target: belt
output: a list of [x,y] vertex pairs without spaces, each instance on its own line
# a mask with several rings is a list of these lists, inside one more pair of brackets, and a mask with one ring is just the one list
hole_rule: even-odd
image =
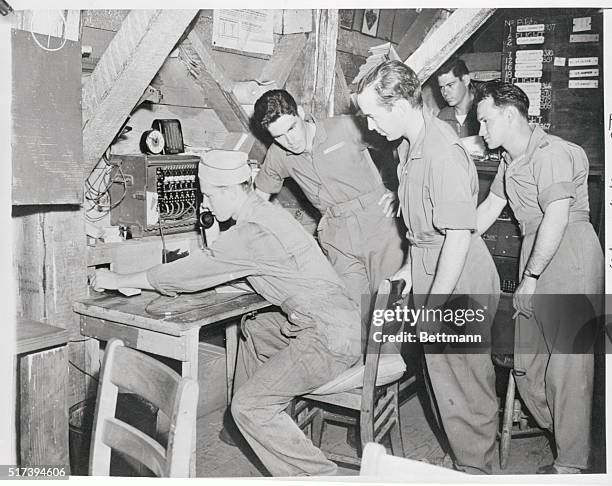
[[367,193],[361,195],[353,199],[328,207],[326,213],[333,217],[337,217],[356,210],[364,210],[372,207],[372,205],[377,203],[380,199],[387,191],[385,187],[382,185]]
[[[542,220],[542,217],[538,217],[525,221],[518,222],[519,224],[522,236],[527,236],[536,233]],[[590,222],[589,213],[590,212],[582,210],[578,211],[570,212],[569,215],[568,224],[576,222]]]

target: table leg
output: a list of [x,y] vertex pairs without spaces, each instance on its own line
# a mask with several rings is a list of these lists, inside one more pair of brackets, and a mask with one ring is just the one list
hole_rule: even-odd
[[231,403],[235,370],[238,348],[238,326],[237,321],[235,321],[225,327],[226,349],[226,366],[227,388],[227,406],[229,407]]
[[[181,376],[193,378],[198,382],[198,356],[199,334],[199,328],[196,327],[189,332],[186,336],[185,343],[188,357],[186,361],[181,362]],[[196,424],[194,424],[192,435],[192,448],[190,464],[190,477],[196,477],[196,464],[197,460],[196,451],[197,443]]]

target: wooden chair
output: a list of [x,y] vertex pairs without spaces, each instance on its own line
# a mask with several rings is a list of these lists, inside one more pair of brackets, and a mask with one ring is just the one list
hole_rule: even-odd
[[[333,380],[320,387],[312,393],[295,400],[291,408],[290,413],[298,425],[303,429],[310,427],[311,441],[320,448],[327,421],[355,425],[359,424],[360,436],[360,448],[368,442],[380,442],[385,436],[389,436],[392,453],[404,457],[403,441],[399,410],[399,382],[407,368],[400,354],[381,354],[381,344],[373,339],[374,332],[385,329],[371,324],[366,351],[365,364],[357,364]],[[384,279],[379,288],[374,309],[386,309],[390,301],[394,300],[391,294],[391,283]],[[359,451],[355,457],[328,451],[324,451],[330,460],[356,466],[360,466]],[[336,413],[325,409],[326,404],[358,411],[359,416]],[[416,378],[411,376],[404,386],[414,383]]]
[[464,482],[469,477],[465,473],[457,471],[415,460],[388,455],[384,447],[379,444],[373,443],[367,443],[364,449],[360,472],[360,476],[380,480],[388,481],[401,480],[401,482]]
[[512,438],[517,437],[544,433],[539,427],[531,427],[528,423],[528,416],[523,410],[520,400],[516,396],[516,386],[514,374],[514,369],[510,369],[502,418],[500,437],[499,455],[500,459],[500,468],[504,470],[507,466]]
[[[147,355],[125,346],[121,340],[111,338],[106,347],[103,366],[101,370],[91,443],[90,468],[90,475],[109,475],[110,469],[111,450],[119,451],[150,469],[158,477],[189,477],[190,462],[194,429],[196,425],[196,414],[198,394],[198,382],[189,378],[181,378],[179,374],[162,363]],[[169,418],[170,424],[166,448],[153,438],[115,417],[118,390],[134,393],[148,400]]]

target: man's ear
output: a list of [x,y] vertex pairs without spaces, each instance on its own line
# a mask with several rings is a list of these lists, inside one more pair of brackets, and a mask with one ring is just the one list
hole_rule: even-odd
[[468,72],[468,74],[464,74],[462,77],[462,80],[464,84],[466,87],[470,84],[471,80],[471,76]]
[[300,105],[298,105],[297,110],[298,116],[302,119],[306,118],[305,117],[305,112],[302,106]]

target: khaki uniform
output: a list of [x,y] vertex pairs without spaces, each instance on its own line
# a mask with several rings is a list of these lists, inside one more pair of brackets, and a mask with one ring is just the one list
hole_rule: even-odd
[[236,424],[254,451],[273,476],[333,475],[337,468],[301,431],[284,410],[294,397],[309,393],[338,376],[356,362],[360,355],[360,319],[358,307],[347,295],[345,287],[311,236],[288,212],[261,199],[253,193],[239,212],[235,226],[222,233],[208,251],[197,251],[185,258],[152,268],[147,274],[149,282],[161,293],[191,292],[212,287],[231,280],[246,277],[252,287],[270,303],[280,307],[283,312],[267,312],[248,322],[244,330],[246,341],[240,344],[236,375],[235,390],[231,408]]
[[[604,271],[603,252],[589,218],[587,180],[589,168],[587,156],[580,147],[555,136],[546,134],[541,128],[535,126],[524,156],[512,160],[506,155],[491,186],[491,192],[502,198],[507,198],[521,227],[523,238],[520,259],[520,276],[524,270],[535,243],[537,231],[548,206],[553,201],[570,198],[569,222],[557,251],[537,282],[533,317],[529,319],[520,316],[516,323],[515,358],[516,381],[520,394],[540,426],[554,431],[558,454],[555,460],[556,465],[583,469],[587,467],[590,447],[591,412],[593,389],[593,354],[574,354],[567,346],[572,344],[584,324],[600,314],[602,302],[599,298],[604,288]],[[555,298],[556,294],[573,294],[572,298],[567,297]]]
[[341,116],[317,121],[313,145],[311,153],[292,154],[276,144],[270,145],[263,165],[255,180],[256,187],[265,192],[274,194],[281,190],[284,179],[290,177],[294,179],[309,200],[323,215],[318,226],[318,239],[325,254],[346,285],[350,297],[360,304],[364,298],[368,304],[362,309],[363,319],[367,321],[371,299],[382,280],[394,274],[402,266],[404,259],[403,243],[395,218],[387,218],[383,213],[383,207],[376,204],[386,191],[379,173],[371,158],[353,117]]
[[[413,287],[416,308],[423,305],[435,276],[446,229],[458,229],[476,230],[476,208],[478,192],[478,181],[475,166],[453,131],[447,124],[425,112],[425,125],[409,154],[398,167],[399,188],[398,193],[410,243]],[[430,354],[425,347],[427,366],[443,425],[456,459],[457,466],[471,472],[491,472],[495,446],[498,418],[494,370],[490,357],[490,348],[482,349],[478,353],[448,354]],[[487,319],[477,328],[485,341],[489,341],[490,328],[499,300],[499,278],[490,254],[481,238],[474,236],[471,241],[465,265],[453,293],[467,295],[481,308],[487,308]]]
[[480,124],[477,119],[476,106],[473,104],[468,112],[463,124],[458,121],[455,115],[454,107],[447,106],[441,109],[437,116],[442,120],[449,124],[455,131],[460,138],[478,135],[480,128]]

